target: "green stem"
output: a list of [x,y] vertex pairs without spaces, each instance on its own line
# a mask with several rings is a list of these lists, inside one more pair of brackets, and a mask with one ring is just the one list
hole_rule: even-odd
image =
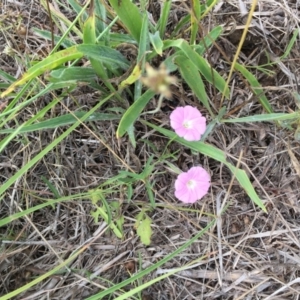
[[154,110],[145,112],[142,114],[140,115],[154,114],[160,111],[161,105],[162,105],[162,101],[164,97],[163,94],[161,94],[158,100],[157,106]]

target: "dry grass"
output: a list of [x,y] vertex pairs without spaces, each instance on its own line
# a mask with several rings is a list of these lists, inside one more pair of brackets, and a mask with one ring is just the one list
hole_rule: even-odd
[[[0,264],[0,296],[21,286],[49,270],[85,242],[93,239],[92,245],[60,274],[55,275],[15,299],[83,299],[107,285],[106,279],[116,284],[127,278],[133,273],[154,263],[187,241],[211,220],[207,213],[219,216],[217,224],[200,240],[156,272],[151,274],[151,278],[202,257],[201,262],[154,285],[142,293],[144,299],[300,299],[300,223],[299,142],[294,139],[294,132],[271,123],[249,124],[220,124],[208,138],[208,142],[225,151],[232,162],[237,165],[236,158],[241,157],[241,166],[245,169],[268,209],[267,215],[255,207],[235,181],[230,185],[232,179],[228,170],[211,159],[190,153],[180,147],[178,157],[171,162],[183,170],[195,164],[203,164],[212,174],[212,188],[208,196],[188,210],[173,197],[173,185],[176,176],[167,171],[165,164],[158,165],[155,188],[158,207],[152,212],[153,230],[152,244],[148,247],[143,246],[134,231],[134,217],[140,209],[137,204],[147,201],[143,184],[135,186],[133,200],[129,204],[123,191],[116,191],[110,196],[121,203],[125,222],[124,241],[119,240],[109,231],[105,231],[101,220],[96,225],[90,214],[93,205],[87,200],[77,200],[44,209],[0,228],[1,241]],[[0,219],[38,203],[38,197],[54,197],[40,177],[45,176],[54,185],[61,195],[71,195],[95,187],[104,179],[109,178],[128,165],[138,173],[154,150],[141,143],[133,150],[126,137],[119,142],[114,139],[117,122],[95,122],[77,130],[18,181],[0,203]],[[268,64],[269,76],[253,68],[253,73],[260,81],[275,112],[289,112],[298,109],[291,92],[296,91],[300,76],[300,51],[295,46],[287,59],[279,62],[277,58],[283,54],[294,30],[299,26],[299,4],[291,0],[260,1],[240,58],[245,64],[260,65],[269,61],[275,64]],[[5,1],[0,4],[1,11],[0,62],[2,70],[16,76],[23,72],[28,57],[46,57],[51,45],[31,32],[31,26],[50,29],[46,12],[34,1]],[[228,74],[230,67],[226,60],[232,60],[241,35],[246,17],[241,16],[239,1],[224,2],[220,1],[213,14],[209,15],[201,26],[204,33],[218,24],[224,24],[228,34],[223,36],[207,55],[210,62],[220,73]],[[14,139],[0,155],[0,184],[8,178],[65,128],[33,133]],[[261,106],[239,74],[234,74],[231,84],[232,90],[231,101],[226,102],[229,118],[263,113]],[[81,87],[63,103],[72,111],[80,107],[90,108],[100,97],[85,87]],[[152,117],[155,122],[166,122],[171,108],[187,101],[198,102],[183,85],[174,91],[174,99],[166,104],[162,112]],[[148,131],[146,127],[137,123],[138,139],[144,137],[155,143],[158,158],[166,143],[165,139]],[[48,99],[41,99],[16,117],[19,122],[26,120],[47,103]],[[187,3],[174,1],[170,28],[187,9]],[[218,111],[220,102],[213,88],[208,88],[211,103]],[[66,113],[64,106],[57,106],[51,117]],[[154,0],[148,7],[153,10],[153,19],[157,20]],[[228,205],[227,210],[220,216],[221,208]],[[9,55],[2,52],[10,44]],[[97,132],[97,140],[92,132]],[[172,151],[178,147],[174,143]]]

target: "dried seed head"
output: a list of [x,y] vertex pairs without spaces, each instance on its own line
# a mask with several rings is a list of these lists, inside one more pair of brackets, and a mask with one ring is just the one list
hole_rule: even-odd
[[169,86],[172,84],[176,85],[177,81],[177,77],[173,76],[169,76],[169,72],[164,64],[160,65],[159,69],[157,70],[152,67],[147,63],[145,67],[147,75],[147,76],[141,78],[142,83],[158,94],[162,94],[165,98],[171,99],[171,92]]

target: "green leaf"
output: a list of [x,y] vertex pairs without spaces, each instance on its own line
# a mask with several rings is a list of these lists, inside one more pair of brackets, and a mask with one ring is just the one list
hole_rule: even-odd
[[139,118],[141,113],[150,100],[154,97],[155,94],[156,93],[150,90],[147,90],[144,94],[131,105],[124,114],[119,124],[116,134],[117,138],[119,138],[123,136],[126,132],[129,127],[134,124],[135,121]]
[[92,204],[97,205],[100,200],[103,199],[103,194],[101,189],[96,189],[89,191],[90,195],[90,197]]
[[[52,34],[50,31],[42,30],[34,27],[30,29],[36,34],[36,35],[41,37],[49,41],[53,40],[52,39]],[[61,36],[55,35],[54,36],[54,40],[55,44],[57,44],[61,41],[61,45],[65,48],[68,48],[74,46],[75,44],[74,42],[66,38],[62,41],[61,40]]]
[[2,70],[0,70],[0,77],[6,81],[9,81],[7,82],[12,83],[16,81],[16,79],[14,77],[7,73]]
[[[87,56],[89,57],[92,66],[96,73],[101,79],[109,90],[114,93],[116,91],[113,85],[108,81],[109,75],[109,71],[115,74],[114,69],[120,68],[127,69],[129,65],[125,66],[121,64],[127,63],[126,59],[122,55],[121,53],[109,47],[98,45],[96,45],[96,41],[95,14],[89,15],[89,17],[84,24],[83,36],[83,40],[84,44],[79,47],[82,47],[81,51]],[[116,96],[122,101],[119,95]]]
[[246,123],[253,122],[257,122],[270,121],[268,122],[275,121],[280,121],[291,120],[296,119],[300,117],[300,113],[298,110],[297,112],[289,113],[275,113],[256,115],[246,117],[242,117],[233,119],[223,119],[219,122],[226,123],[240,123],[244,122]]
[[152,208],[155,208],[156,207],[155,198],[153,191],[153,187],[150,183],[148,179],[147,179],[145,183],[146,190],[150,203]]
[[248,81],[249,82],[254,93],[257,97],[258,97],[259,101],[265,110],[269,113],[273,113],[273,110],[269,102],[264,93],[264,91],[260,84],[257,80],[255,76],[251,73],[242,65],[238,63],[235,64],[235,69],[241,73]]
[[121,216],[117,218],[116,221],[116,225],[118,229],[122,236],[123,238],[123,230],[124,220],[124,216]]
[[200,1],[196,0],[192,0],[191,2],[192,8],[192,12],[190,15],[190,21],[191,25],[190,26],[191,28],[190,43],[192,45],[195,43],[196,37],[199,31],[199,25],[201,9],[200,8]]
[[[79,5],[78,2],[79,1],[73,0],[68,0],[68,3],[72,8],[76,14],[79,14],[81,12],[82,8],[83,7]],[[83,21],[84,19],[85,21],[88,17],[88,15],[86,11],[85,10],[82,14]]]
[[47,79],[51,82],[71,81],[71,80],[83,82],[89,82],[94,80],[98,77],[94,69],[90,68],[82,67],[69,67],[67,68],[63,68],[57,69],[52,71]]
[[121,90],[132,84],[138,80],[140,78],[141,74],[141,70],[139,65],[137,64],[134,68],[132,72],[126,79],[121,82],[119,86]]
[[[194,50],[192,48],[185,40],[181,39],[176,39],[178,40],[170,40],[164,41],[164,49],[170,48],[171,47],[175,47],[180,49],[186,56],[188,58],[192,61],[204,78],[212,84],[214,84],[217,89],[222,93],[225,91],[225,97],[229,98],[229,94],[230,94],[228,87],[226,86],[226,82],[209,64],[209,63]],[[178,54],[183,54],[179,52]]]
[[161,56],[162,56],[163,50],[163,42],[160,37],[158,30],[157,32],[154,33],[156,34],[153,34],[149,33],[150,40],[152,45],[157,53],[158,54]]
[[140,40],[141,31],[142,25],[142,19],[139,8],[135,5],[129,0],[109,0],[110,5],[111,5],[118,16],[133,37],[138,43]]
[[184,27],[185,25],[186,27],[190,20],[190,14],[185,14],[187,15],[183,16],[177,24],[174,30],[171,35],[171,38],[175,38],[179,33],[180,32],[185,30]]
[[[205,3],[201,5],[201,13],[200,11],[201,17],[199,21],[205,17],[213,8],[218,2],[218,0],[208,0],[204,2]],[[194,0],[192,1],[196,1],[198,0]]]
[[129,68],[130,64],[126,58],[118,51],[109,47],[99,45],[87,44],[84,44],[77,46],[78,50],[82,52],[85,55],[98,61],[106,64],[111,66],[113,68],[120,68],[126,70]]
[[97,34],[101,34],[107,27],[107,25],[106,8],[104,4],[100,1],[95,1],[95,8],[96,24],[95,22],[96,32]]
[[207,109],[211,114],[213,114],[210,107],[205,89],[205,87],[199,72],[197,68],[194,64],[188,57],[182,55],[175,57],[175,62],[178,66],[181,74],[184,79],[189,86],[195,94],[199,100]]
[[82,253],[86,250],[87,246],[86,245],[84,246],[80,246],[79,250],[72,253],[69,257],[65,259],[58,265],[51,270],[45,273],[38,276],[33,280],[26,284],[20,287],[15,289],[11,292],[8,293],[3,296],[0,297],[0,300],[7,300],[15,298],[18,294],[23,293],[32,287],[38,284],[40,284],[49,277],[54,275],[62,269],[71,265],[74,260]]
[[[137,59],[136,57],[138,64],[141,65],[142,70],[144,67],[146,58],[145,53],[149,50],[150,46],[149,41],[149,22],[148,17],[145,13],[142,19],[142,25],[140,38],[138,46],[138,54]],[[134,89],[134,101],[135,101],[141,97],[142,91],[142,83],[139,79],[135,82]],[[136,144],[135,138],[134,135],[134,128],[130,128],[127,130],[132,144]]]
[[[95,211],[91,211],[90,213],[91,215],[94,219],[95,223],[98,223],[99,217],[100,215],[102,218],[109,226],[113,231],[117,237],[121,239],[123,236],[123,234],[119,227],[113,222],[111,220],[111,212],[108,206],[105,210],[101,207],[97,206]],[[101,199],[102,201],[104,200],[102,199]],[[104,204],[106,203],[104,202],[103,202]],[[107,206],[107,203],[106,204]]]
[[291,50],[297,40],[297,39],[299,35],[299,28],[298,28],[294,30],[292,38],[291,38],[287,47],[284,53],[281,57],[281,60],[285,59],[290,53]]
[[151,237],[152,233],[151,225],[152,221],[147,215],[144,211],[143,211],[139,213],[136,220],[135,227],[137,231],[137,233],[140,238],[142,243],[147,246],[150,245],[151,241]]
[[[41,177],[42,181],[47,185],[49,189],[54,195],[56,199],[59,199],[61,196],[56,188],[46,177],[42,176]],[[54,209],[54,205],[52,205],[53,210]]]
[[199,44],[194,46],[195,51],[200,55],[202,56],[213,43],[215,41],[216,41],[223,31],[223,27],[221,26],[216,26],[205,36],[203,40],[201,40]]
[[96,42],[95,25],[95,15],[93,14],[88,17],[88,19],[84,22],[83,31],[83,43],[86,44],[95,44]]
[[[159,24],[159,35],[163,40],[165,33],[169,17],[172,1],[170,0],[165,0],[162,5],[161,14],[160,16],[158,26]],[[157,52],[158,54],[160,53],[158,52]]]

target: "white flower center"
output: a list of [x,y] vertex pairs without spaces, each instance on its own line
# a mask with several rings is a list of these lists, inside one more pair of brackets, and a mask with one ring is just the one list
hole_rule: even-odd
[[187,129],[191,129],[193,124],[193,122],[188,120],[186,120],[183,122],[183,126]]
[[187,188],[192,190],[193,189],[196,187],[196,181],[192,180],[189,180],[187,183]]

